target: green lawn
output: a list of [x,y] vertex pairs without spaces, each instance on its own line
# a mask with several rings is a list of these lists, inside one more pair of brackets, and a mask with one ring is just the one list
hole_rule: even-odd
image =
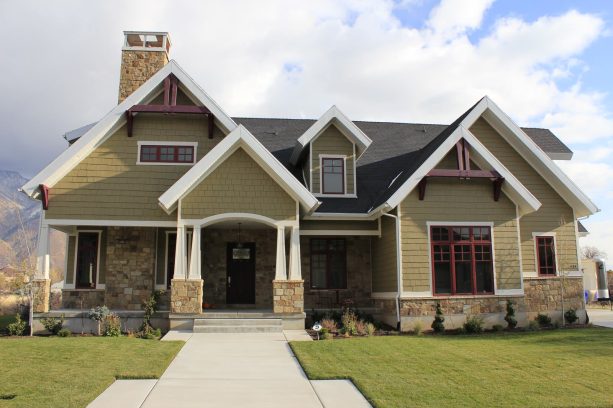
[[[164,342],[123,337],[117,338],[95,337],[78,337],[64,338],[52,337],[14,338],[6,337],[0,339],[0,407],[84,407],[112,383],[117,376],[144,378],[156,378],[160,376],[182,346],[184,342]],[[11,395],[16,395],[12,400],[1,399]]]
[[613,406],[613,330],[593,328],[476,336],[397,336],[312,342],[294,342],[291,346],[310,379],[350,378],[376,407],[473,407],[477,406],[490,407],[512,406],[517,407],[540,407]]

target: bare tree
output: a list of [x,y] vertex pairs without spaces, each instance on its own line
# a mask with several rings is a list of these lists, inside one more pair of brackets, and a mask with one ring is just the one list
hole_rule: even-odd
[[583,259],[607,258],[607,253],[603,251],[596,247],[592,246],[585,246],[581,248],[581,254]]

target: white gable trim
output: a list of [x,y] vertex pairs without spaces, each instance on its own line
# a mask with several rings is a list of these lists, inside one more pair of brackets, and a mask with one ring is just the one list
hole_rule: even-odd
[[159,204],[169,214],[176,208],[177,202],[188,194],[203,180],[209,175],[226,159],[239,148],[243,148],[288,194],[300,203],[307,212],[312,212],[319,206],[319,202],[308,189],[297,180],[290,171],[277,160],[272,153],[265,148],[243,125],[239,125],[236,129],[229,134],[165,192],[159,198]]
[[121,103],[114,108],[74,143],[28,182],[20,190],[32,197],[36,197],[38,193],[38,186],[42,184],[52,187],[117,130],[126,123],[125,111],[136,104],[147,103],[156,96],[166,77],[171,73],[178,78],[187,94],[209,109],[214,115],[216,124],[220,126],[224,131],[229,132],[233,131],[237,125],[185,72],[175,61],[173,59]]
[[589,216],[601,210],[579,188],[553,161],[539,146],[490,99],[486,96],[463,121],[462,125],[468,128],[481,116],[523,157],[554,189],[575,211],[577,217]]
[[483,169],[491,168],[497,171],[505,180],[502,186],[502,190],[519,208],[520,214],[526,214],[537,210],[542,206],[540,202],[497,158],[482,145],[470,131],[462,126],[459,126],[438,148],[383,205],[387,208],[393,208],[399,205],[400,203],[437,164],[454,148],[458,141],[463,138],[471,145],[471,158]]
[[[315,140],[330,124],[334,124],[348,139],[357,145],[359,156],[369,147],[372,142],[352,121],[335,106],[332,106],[298,139],[291,156],[290,161],[293,165],[296,165],[304,148]],[[357,161],[357,156],[353,161]]]

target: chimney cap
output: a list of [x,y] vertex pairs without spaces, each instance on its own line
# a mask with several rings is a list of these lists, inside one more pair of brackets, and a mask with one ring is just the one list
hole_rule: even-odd
[[156,31],[124,31],[124,43],[123,50],[155,51],[162,51],[168,54],[171,44],[168,32]]

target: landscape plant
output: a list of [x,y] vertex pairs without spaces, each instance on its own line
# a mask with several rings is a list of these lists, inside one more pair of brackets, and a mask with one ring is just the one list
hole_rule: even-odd
[[337,332],[338,330],[337,322],[332,319],[328,318],[324,318],[325,319],[322,319],[320,325],[321,323],[322,328],[328,330],[328,332],[333,333]]
[[366,333],[367,336],[371,336],[375,334],[376,328],[374,324],[370,322],[367,322],[365,327]]
[[145,339],[155,339],[161,337],[161,332],[160,328],[154,329],[151,323],[151,319],[157,310],[157,306],[160,298],[165,291],[157,290],[153,291],[149,298],[143,303],[144,315],[142,324],[138,336]]
[[72,333],[69,329],[65,328],[62,328],[62,329],[58,331],[57,336],[60,337],[70,337]]
[[536,317],[535,320],[541,328],[551,326],[552,320],[548,315],[539,313]]
[[103,335],[109,337],[119,337],[121,334],[121,320],[118,315],[113,313],[109,313],[108,315],[104,317],[103,322]]
[[26,326],[27,323],[21,318],[20,314],[17,314],[14,322],[10,323],[7,327],[9,335],[14,336],[23,336],[24,332],[25,332]]
[[574,324],[578,319],[578,317],[575,309],[569,309],[569,310],[565,312],[564,316],[567,323],[568,322],[570,324]]
[[507,300],[506,309],[505,321],[507,322],[509,330],[510,329],[514,329],[517,325],[517,320],[515,317],[515,311],[514,304],[511,300]]
[[436,311],[435,315],[434,320],[432,323],[431,327],[435,333],[443,333],[445,330],[444,323],[445,319],[443,316],[442,308],[441,307],[440,302],[437,302],[436,307]]
[[101,334],[101,323],[104,319],[110,312],[108,308],[105,306],[98,306],[96,307],[91,309],[88,313],[88,317],[93,320],[97,322],[97,335],[100,336]]
[[420,320],[416,320],[413,325],[413,334],[420,336],[423,334],[423,322]]
[[470,318],[469,316],[463,326],[465,333],[470,334],[478,334],[482,332],[483,330],[483,321],[480,317],[476,316],[471,316]]
[[40,319],[41,323],[45,328],[48,331],[53,335],[56,335],[62,330],[65,317],[63,313],[59,318],[47,317]]
[[342,326],[342,331],[345,336],[357,335],[357,324],[358,320],[356,315],[351,309],[347,308],[344,312],[341,318]]

